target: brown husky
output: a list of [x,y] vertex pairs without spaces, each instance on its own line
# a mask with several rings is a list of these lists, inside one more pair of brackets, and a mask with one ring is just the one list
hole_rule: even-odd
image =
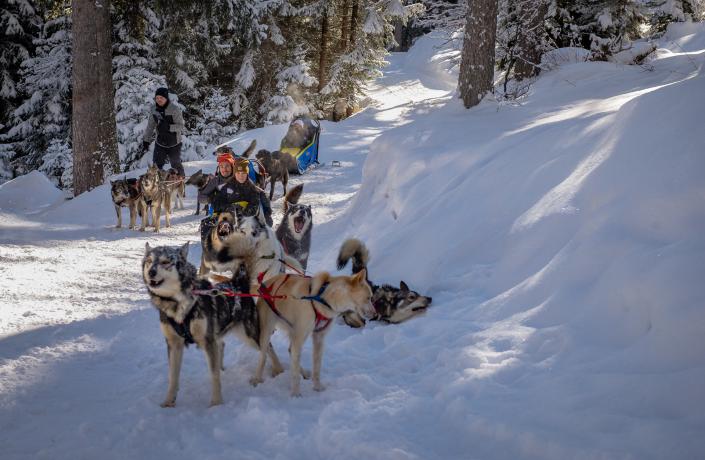
[[321,392],[325,387],[321,384],[320,377],[324,339],[335,317],[348,310],[354,310],[363,317],[375,313],[370,300],[372,293],[366,281],[365,269],[353,276],[332,276],[326,272],[318,273],[312,277],[282,274],[271,278],[260,286],[260,297],[257,303],[261,326],[260,349],[266,352],[261,354],[256,372],[250,382],[254,385],[262,382],[262,376],[272,333],[277,326],[282,327],[288,332],[290,340],[292,396],[300,396],[300,378],[301,372],[300,359],[302,348],[309,335],[313,335],[313,389]]

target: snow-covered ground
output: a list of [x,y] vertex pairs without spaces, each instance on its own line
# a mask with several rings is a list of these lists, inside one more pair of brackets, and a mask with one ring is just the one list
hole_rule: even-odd
[[[347,235],[362,238],[371,249],[371,278],[379,283],[404,281],[435,300],[427,315],[400,325],[371,324],[359,331],[338,324],[328,337],[322,376],[328,390],[318,394],[304,381],[302,398],[290,399],[287,373],[254,388],[247,384],[256,364],[256,353],[233,339],[227,344],[222,407],[207,408],[210,386],[202,353],[194,348],[186,352],[176,409],[160,409],[167,378],[165,345],[139,274],[144,245],[173,245],[198,241],[194,189],[188,191],[187,205],[159,235],[117,228],[107,185],[67,202],[39,172],[0,185],[0,458],[94,459],[99,458],[308,459],[312,458],[439,459],[577,458],[686,459],[705,458],[705,138],[705,26],[686,24],[672,27],[658,45],[656,56],[643,67],[594,62],[567,64],[541,75],[520,105],[501,105],[488,101],[467,112],[453,96],[456,74],[451,65],[454,52],[439,39],[423,37],[409,53],[392,55],[384,76],[370,89],[371,107],[341,123],[323,123],[320,157],[327,165],[293,181],[305,183],[303,201],[313,204],[315,221],[310,270],[332,270],[339,245]],[[247,132],[236,144],[243,149],[254,138],[264,148],[275,149],[286,128],[273,126]],[[216,167],[211,160],[187,164],[187,173]],[[286,340],[277,332],[274,343],[286,362]],[[201,249],[195,243],[188,258],[198,265]]]

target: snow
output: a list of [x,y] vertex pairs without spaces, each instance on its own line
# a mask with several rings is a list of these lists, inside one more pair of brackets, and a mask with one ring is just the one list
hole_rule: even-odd
[[[688,459],[705,457],[705,288],[701,280],[705,269],[705,142],[701,134],[705,110],[705,26],[689,24],[670,28],[649,61],[652,70],[604,62],[568,61],[540,76],[520,104],[500,105],[487,99],[471,110],[463,109],[453,90],[453,53],[440,37],[422,37],[408,54],[393,54],[384,75],[370,88],[368,109],[340,123],[323,122],[320,157],[327,165],[291,181],[305,184],[303,202],[313,204],[315,224],[309,269],[333,270],[340,242],[349,235],[363,239],[371,250],[370,275],[377,283],[405,281],[434,300],[428,314],[399,325],[371,324],[359,331],[338,323],[328,337],[321,376],[328,389],[318,394],[304,381],[302,398],[289,398],[289,371],[254,388],[247,383],[256,365],[256,353],[233,339],[226,346],[222,407],[208,408],[209,380],[201,351],[186,351],[176,409],[158,407],[166,391],[167,367],[163,337],[139,274],[144,246],[198,242],[194,189],[188,189],[187,209],[176,212],[170,228],[157,235],[116,228],[107,184],[67,202],[36,172],[0,186],[0,304],[0,440],[4,458],[202,458],[555,459],[578,458]],[[234,149],[243,151],[253,138],[261,148],[275,149],[287,126],[275,125],[247,132],[233,141]],[[187,173],[215,169],[215,158],[186,164]],[[277,332],[273,341],[288,370],[285,337]],[[198,265],[200,248],[192,243],[189,259]],[[310,367],[310,345],[305,347],[304,362]]]

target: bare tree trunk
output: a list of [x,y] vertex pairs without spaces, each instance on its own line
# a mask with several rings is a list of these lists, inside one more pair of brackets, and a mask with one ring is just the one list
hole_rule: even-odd
[[485,95],[493,90],[496,28],[498,7],[497,0],[468,0],[468,9],[464,37],[459,78],[459,91],[465,107],[469,108],[477,105]]
[[74,195],[78,195],[102,184],[106,175],[118,172],[119,165],[114,104],[114,91],[112,83],[112,52],[110,10],[110,0],[72,0],[73,59],[72,92],[72,133],[74,161]]
[[346,51],[348,44],[349,24],[350,20],[349,16],[350,4],[350,0],[343,0],[341,11],[342,18],[341,23],[341,34],[340,45],[339,47],[342,52]]
[[352,0],[352,9],[350,23],[350,31],[348,37],[348,50],[355,44],[356,38],[356,32],[359,13],[359,0]]
[[321,91],[327,82],[328,54],[328,40],[329,18],[327,9],[324,9],[321,20],[321,39],[319,57],[318,80],[318,92]]
[[525,0],[520,6],[521,10],[520,12],[521,22],[527,26],[523,27],[519,39],[514,75],[517,81],[538,75],[540,69],[539,65],[543,51],[541,48],[541,39],[543,31],[543,23],[548,10],[548,2],[544,0],[529,1]]

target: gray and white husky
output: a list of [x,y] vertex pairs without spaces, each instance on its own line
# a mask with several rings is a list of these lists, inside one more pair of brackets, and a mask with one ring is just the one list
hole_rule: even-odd
[[[143,278],[153,305],[159,312],[160,325],[167,344],[169,371],[168,391],[161,407],[174,407],[179,385],[179,377],[184,347],[192,343],[204,350],[211,378],[211,405],[222,404],[220,373],[223,364],[224,336],[232,331],[246,343],[258,349],[260,341],[260,321],[257,309],[251,297],[219,295],[225,293],[248,293],[250,286],[249,272],[254,262],[251,252],[251,246],[238,248],[231,244],[231,254],[239,253],[241,262],[234,271],[232,279],[228,283],[213,284],[208,279],[196,277],[196,268],[187,260],[188,243],[180,247],[151,247],[147,242],[142,267]],[[272,361],[272,375],[282,373],[282,365],[270,344],[268,354]]]
[[[420,295],[417,291],[410,290],[405,282],[401,281],[398,288],[390,285],[377,285],[366,279],[373,292],[372,303],[376,313],[369,319],[391,323],[399,323],[424,313],[432,302],[432,297]],[[368,274],[367,267],[369,259],[369,253],[364,243],[356,239],[347,239],[341,247],[337,261],[338,269],[342,269],[352,258],[352,273],[356,274],[364,269]],[[344,322],[352,327],[363,327],[366,321],[355,312],[348,312],[343,315]]]
[[171,194],[167,193],[166,186],[162,177],[162,173],[156,165],[150,165],[146,173],[139,177],[140,189],[148,209],[151,208],[152,225],[154,226],[155,232],[159,232],[161,208],[164,207],[165,215],[165,223],[166,227],[170,227],[171,198]]
[[312,213],[310,205],[298,204],[303,188],[303,184],[299,184],[288,192],[285,197],[283,206],[284,214],[280,223],[275,233],[286,254],[296,259],[305,271],[310,251],[312,229],[313,225],[312,218]]
[[146,215],[146,205],[141,193],[138,179],[133,178],[114,181],[110,181],[111,187],[111,195],[117,215],[117,223],[116,228],[122,227],[122,219],[121,208],[126,206],[129,210],[130,216],[129,229],[136,229],[136,217],[138,213],[142,221],[142,225],[141,230],[144,230]]

